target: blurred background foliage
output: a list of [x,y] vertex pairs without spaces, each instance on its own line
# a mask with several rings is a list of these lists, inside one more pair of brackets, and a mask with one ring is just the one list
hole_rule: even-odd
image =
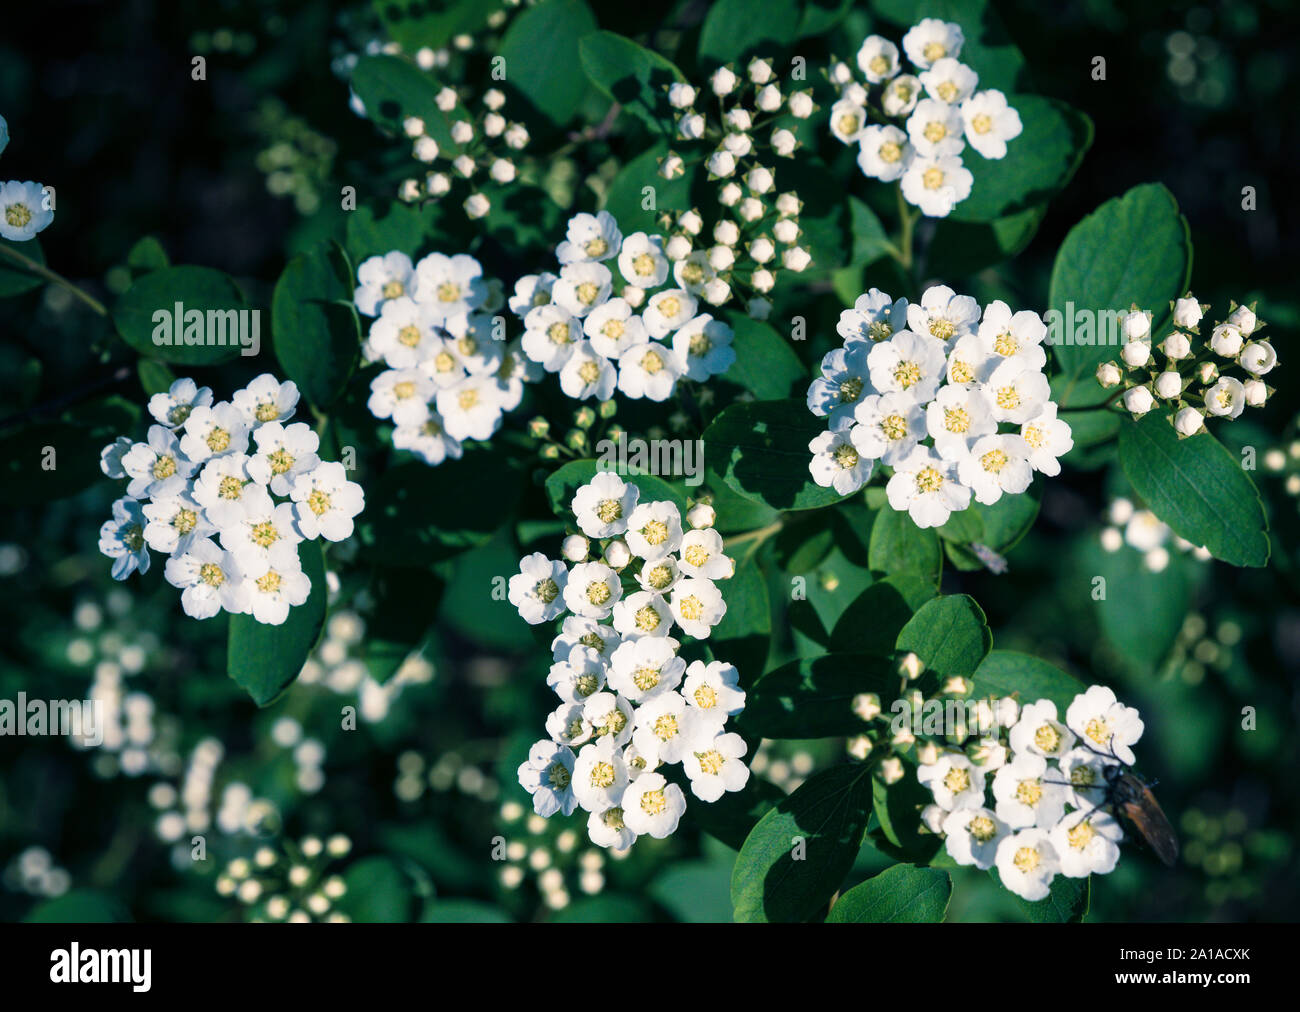
[[[115,586],[95,541],[116,489],[107,480],[55,503],[8,497],[0,540],[0,698],[101,696],[121,718],[116,738],[91,751],[58,739],[0,739],[0,918],[233,920],[255,915],[267,895],[285,895],[312,915],[377,919],[728,920],[732,849],[691,827],[666,841],[643,840],[621,861],[589,845],[581,821],[530,819],[513,774],[548,706],[546,640],[481,591],[495,575],[512,573],[522,545],[557,532],[533,487],[520,525],[396,588],[332,587],[339,604],[307,672],[277,704],[259,712],[224,674],[225,621],[189,622],[158,572]],[[1300,894],[1295,853],[1300,599],[1297,503],[1300,445],[1288,347],[1300,314],[1293,277],[1300,246],[1294,185],[1296,147],[1285,79],[1297,62],[1295,9],[1283,0],[1156,4],[996,2],[1026,65],[1019,87],[1065,100],[1093,117],[1097,137],[1073,183],[1051,203],[1030,243],[1010,261],[990,267],[967,226],[928,223],[920,244],[937,252],[926,268],[961,292],[1043,308],[1053,255],[1071,226],[1105,200],[1151,179],[1167,184],[1193,228],[1195,294],[1216,308],[1258,298],[1281,358],[1280,393],[1268,408],[1221,431],[1232,447],[1255,446],[1274,542],[1269,569],[1242,571],[1169,549],[1157,573],[1143,550],[1105,529],[1132,523],[1112,446],[1075,454],[1062,479],[1045,483],[1039,522],[1009,556],[1009,573],[944,571],[944,592],[972,594],[987,613],[998,648],[1028,651],[1117,690],[1148,722],[1139,760],[1184,841],[1177,869],[1130,848],[1116,872],[1093,886],[1090,920],[1291,920]],[[264,306],[287,258],[341,228],[340,187],[356,186],[362,208],[385,209],[411,164],[405,150],[348,110],[348,57],[387,37],[381,3],[146,0],[117,4],[58,1],[9,9],[0,46],[0,109],[13,136],[2,171],[57,187],[57,217],[40,241],[47,262],[107,299],[131,282],[128,252],[143,235],[155,236],[174,263],[208,264],[236,276],[252,304]],[[133,356],[63,290],[47,286],[6,302],[0,321],[0,401],[4,420],[53,407],[92,429],[97,450],[142,399]],[[572,136],[534,114],[523,178],[541,197],[476,227],[437,207],[426,212],[427,247],[453,252],[474,243],[490,274],[513,278],[541,262],[567,214],[596,207],[618,167],[647,149],[644,127]],[[827,630],[861,589],[853,567],[870,529],[849,524],[789,529],[760,550],[776,612],[769,663],[795,654],[801,634],[782,614],[790,575],[803,575]],[[593,3],[599,26],[640,39],[701,80],[694,56],[706,2]],[[805,364],[832,346],[841,290],[896,289],[884,260],[848,278],[824,276],[784,292],[810,320]],[[765,743],[754,771],[786,790],[841,755],[842,742]],[[951,920],[1020,919],[1021,909],[985,875],[956,870]],[[794,44],[814,69],[833,53],[849,58],[871,26],[871,7],[854,5],[829,31]],[[480,27],[450,57],[465,81],[482,80],[501,27]],[[1094,574],[1142,589],[1142,608],[1098,607],[1089,592]],[[567,128],[600,125],[609,104],[592,92]],[[867,846],[852,874],[858,881],[890,862]],[[203,378],[226,389],[247,376],[242,361]],[[373,648],[396,618],[408,627],[387,656]],[[207,861],[192,861],[193,832],[206,836]],[[193,55],[207,57],[207,81],[190,79]],[[1255,187],[1259,210],[1242,211],[1242,187]],[[344,706],[357,707],[356,731],[339,727]],[[1256,730],[1242,731],[1242,707],[1254,707]],[[1095,56],[1106,57],[1106,80],[1090,76]],[[860,186],[850,162],[833,169]]]

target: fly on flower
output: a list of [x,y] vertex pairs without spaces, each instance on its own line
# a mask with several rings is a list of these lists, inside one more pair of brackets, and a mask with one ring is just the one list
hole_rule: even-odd
[[1148,785],[1122,765],[1106,766],[1105,775],[1108,786],[1108,803],[1119,817],[1139,834],[1167,867],[1174,867],[1179,853],[1178,839],[1169,821]]

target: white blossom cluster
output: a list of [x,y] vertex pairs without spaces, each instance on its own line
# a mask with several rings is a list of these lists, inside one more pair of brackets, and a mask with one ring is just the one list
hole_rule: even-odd
[[540,378],[541,371],[522,353],[518,342],[505,343],[504,318],[495,315],[503,303],[501,283],[484,279],[481,263],[467,254],[431,253],[415,263],[402,251],[393,251],[361,262],[353,301],[361,314],[373,318],[362,352],[366,361],[382,361],[388,367],[372,380],[368,407],[374,416],[394,423],[393,444],[432,465],[461,457],[466,439],[488,440],[500,427],[504,414],[520,405],[526,383]]
[[800,244],[799,213],[803,206],[796,192],[777,193],[774,158],[791,158],[800,145],[795,133],[780,121],[786,115],[805,120],[815,109],[810,89],[783,91],[771,60],[755,57],[740,75],[727,64],[712,73],[707,94],[682,81],[670,85],[667,93],[676,121],[676,138],[687,157],[672,149],[659,163],[659,173],[669,180],[684,175],[688,162],[704,161],[709,180],[717,184],[718,207],[707,221],[697,207],[664,215],[666,226],[672,233],[665,250],[673,261],[688,265],[681,270],[696,277],[708,301],[719,306],[734,294],[743,295],[749,315],[763,320],[772,311],[767,295],[774,288],[779,270],[802,272],[811,262],[810,250]]
[[233,898],[245,906],[247,919],[254,922],[308,923],[313,922],[346,923],[352,919],[335,905],[347,895],[348,889],[343,876],[328,872],[328,866],[351,853],[352,841],[345,834],[336,834],[325,840],[308,835],[297,841],[278,841],[278,847],[259,846],[250,857],[236,857],[229,861],[216,879],[215,888],[220,896]]
[[1137,509],[1131,501],[1123,497],[1112,500],[1107,511],[1108,525],[1101,531],[1100,542],[1103,550],[1109,553],[1120,551],[1126,545],[1142,555],[1144,568],[1153,573],[1161,572],[1168,567],[1171,557],[1168,545],[1183,553],[1189,553],[1199,561],[1208,561],[1212,556],[1208,550],[1182,538],[1148,509]]
[[501,90],[492,87],[482,94],[479,113],[474,113],[462,90],[445,85],[436,93],[435,104],[447,120],[447,132],[454,147],[450,149],[441,146],[429,132],[427,123],[418,117],[408,115],[403,121],[402,130],[412,143],[412,157],[427,168],[423,181],[408,177],[399,187],[399,199],[409,203],[443,199],[454,189],[469,191],[461,206],[469,220],[482,218],[490,211],[491,201],[478,180],[485,179],[500,187],[516,180],[517,168],[511,156],[528,145],[529,135],[523,123],[508,121],[503,114],[506,97]]
[[[972,192],[973,177],[960,158],[967,143],[986,159],[1004,159],[1008,142],[1022,133],[1020,116],[999,89],[978,90],[978,73],[958,60],[965,39],[959,25],[928,17],[911,28],[902,38],[902,48],[915,73],[904,73],[897,44],[879,35],[867,36],[857,54],[861,82],[845,62],[834,63],[829,76],[841,95],[830,110],[829,130],[841,143],[858,145],[858,164],[865,177],[899,183],[903,197],[928,217],[945,217]],[[872,104],[871,88],[879,89]]]
[[[9,180],[0,184],[0,237],[13,242],[23,242],[32,239],[52,222],[54,214],[51,200],[42,184],[32,181]],[[10,137],[8,127],[4,118],[0,116],[0,154],[7,148]]]
[[[1132,748],[1145,730],[1137,710],[1119,703],[1111,689],[1095,684],[1073,698],[1062,723],[1054,702],[1045,699],[1019,707],[1013,699],[1003,698],[992,704],[991,732],[968,751],[941,751],[931,743],[922,747],[917,777],[930,791],[935,802],[923,809],[922,820],[931,831],[944,836],[947,853],[959,864],[986,869],[996,866],[1003,886],[1031,902],[1045,898],[1056,874],[1077,878],[1110,873],[1117,864],[1123,832],[1113,813],[1104,810],[1108,792],[1107,767],[1131,766],[1135,760]],[[990,787],[994,798],[990,808],[987,791]]]
[[[705,640],[727,609],[715,582],[735,573],[708,505],[695,505],[687,514],[685,531],[679,509],[670,501],[639,502],[640,490],[611,472],[602,472],[576,492],[571,507],[581,533],[566,538],[562,552],[572,567],[537,552],[524,558],[508,589],[509,599],[530,624],[552,621],[570,611],[552,645],[553,661],[547,681],[562,701],[546,722],[548,737],[536,742],[518,771],[519,783],[532,795],[536,815],[571,814],[578,806],[587,812],[591,842],[623,852],[642,834],[662,839],[675,831],[687,804],[682,789],[659,772],[661,766],[681,763],[695,797],[710,803],[748,783],[747,746],[739,734],[725,732],[727,719],[743,710],[745,699],[736,667],[722,661],[687,660],[677,655],[682,643],[670,635],[675,623],[687,636]],[[597,560],[589,560],[593,541],[604,545]]]
[[624,237],[612,215],[603,210],[595,215],[581,213],[569,220],[566,239],[557,246],[558,273],[531,274],[518,279],[508,307],[523,323],[522,353],[547,373],[558,373],[562,392],[576,400],[609,400],[616,390],[631,399],[667,400],[683,377],[700,382],[726,371],[735,360],[732,328],[700,309],[701,299],[716,305],[711,286],[717,280],[688,256],[673,260],[662,237],[641,232]]
[[[1190,292],[1171,304],[1174,330],[1156,347],[1166,362],[1161,370],[1152,349],[1151,314],[1134,306],[1120,321],[1124,342],[1120,354],[1121,362],[1108,361],[1097,368],[1097,381],[1107,389],[1123,386],[1122,400],[1124,408],[1137,419],[1160,405],[1165,408],[1181,439],[1203,430],[1206,418],[1237,419],[1247,407],[1262,407],[1274,391],[1261,379],[1279,363],[1273,345],[1257,336],[1265,324],[1255,313],[1256,305],[1230,304],[1228,318],[1213,327],[1208,341],[1198,348],[1194,346],[1207,305],[1198,303]],[[1221,374],[1220,368],[1235,364],[1244,372],[1244,379]]]
[[1046,325],[1033,310],[1014,312],[1001,300],[982,308],[973,297],[957,295],[948,286],[932,286],[915,305],[873,289],[858,298],[853,308],[842,312],[837,328],[844,345],[823,357],[820,376],[808,387],[807,404],[813,414],[828,418],[829,430],[810,442],[812,480],[845,496],[866,484],[877,461],[894,470],[885,489],[892,509],[909,514],[919,527],[941,527],[953,512],[967,509],[972,497],[981,504],[995,504],[1003,494],[1025,493],[1036,470],[1051,477],[1060,473],[1059,457],[1074,447],[1070,426],[1058,417],[1044,370]]
[[135,571],[148,572],[151,549],[169,556],[163,574],[180,591],[184,613],[203,620],[219,613],[248,614],[263,624],[283,624],[291,608],[307,601],[312,585],[302,569],[297,545],[304,540],[342,541],[352,536],[355,516],[365,507],[362,486],[348,480],[342,464],[319,459],[319,435],[305,423],[290,423],[300,395],[295,384],[266,372],[235,393],[231,401],[213,402],[213,391],[184,377],[151,398],[147,407],[154,420],[143,443],[121,436],[101,452],[101,469],[111,478],[128,480],[125,497],[112,504],[113,517],[100,528],[99,549],[113,561],[111,576],[121,581]]

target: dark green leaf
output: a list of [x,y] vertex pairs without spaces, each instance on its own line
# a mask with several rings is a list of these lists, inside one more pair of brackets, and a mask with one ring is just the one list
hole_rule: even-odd
[[981,697],[1001,697],[1017,694],[1020,703],[1031,703],[1043,698],[1054,702],[1062,718],[1076,695],[1085,691],[1087,687],[1084,683],[1044,660],[1027,654],[1004,650],[993,650],[974,672],[974,694]]
[[751,392],[761,400],[789,397],[799,386],[806,390],[808,378],[807,370],[787,341],[768,323],[752,319],[744,314],[726,313],[726,321],[733,329],[736,360],[724,375],[725,379],[735,382]]
[[914,652],[924,662],[926,669],[942,677],[968,677],[973,674],[991,647],[992,638],[979,605],[967,595],[951,595],[937,598],[923,605],[900,633],[897,642],[897,650]]
[[896,664],[885,657],[863,654],[829,654],[815,659],[794,661],[781,666],[762,676],[747,692],[746,707],[736,721],[746,734],[773,739],[803,739],[852,735],[863,731],[862,721],[852,710],[852,700],[858,693],[873,692],[891,699],[897,689],[899,678]]
[[342,247],[330,241],[290,260],[276,285],[272,302],[272,328],[276,356],[288,377],[294,381],[308,401],[318,408],[328,408],[342,393],[357,363],[361,337],[359,320],[353,302],[352,268]]
[[616,33],[599,30],[585,36],[579,44],[581,66],[598,90],[644,121],[651,129],[667,134],[666,125],[660,122],[660,115],[667,116],[667,105],[664,99],[667,86],[683,79],[681,72],[665,58]]
[[499,55],[505,59],[506,81],[522,96],[555,124],[562,125],[573,118],[590,86],[580,67],[579,45],[582,38],[598,28],[596,20],[584,0],[545,0],[536,6],[526,9],[512,20],[498,49]]
[[[259,342],[262,338],[260,320],[247,307],[242,294],[233,280],[220,271],[200,266],[179,266],[155,270],[138,278],[117,302],[112,314],[115,327],[126,343],[143,355],[182,365],[211,365],[239,356],[241,352],[241,333],[247,344],[245,350],[251,349],[252,329],[257,324]],[[248,313],[246,333],[240,322]],[[155,314],[167,313],[165,318],[155,320]],[[204,314],[188,320],[192,313]],[[182,316],[177,316],[177,308],[182,308]]]
[[832,907],[827,919],[827,923],[853,923],[938,922],[944,919],[953,886],[947,872],[937,869],[900,864],[889,868],[843,894]]

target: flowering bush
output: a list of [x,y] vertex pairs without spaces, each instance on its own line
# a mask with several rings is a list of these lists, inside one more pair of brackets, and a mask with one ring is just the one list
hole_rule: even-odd
[[[1264,16],[1153,7],[1047,19],[1021,0],[664,3],[623,10],[582,0],[191,5],[154,25],[133,5],[96,7],[94,76],[65,55],[0,45],[0,299],[4,304],[0,597],[12,620],[0,673],[1,770],[0,912],[60,920],[736,920],[747,921],[1268,919],[1295,907],[1286,725],[1297,647],[1300,447],[1284,337],[1300,318],[1289,277],[1288,167],[1269,165],[1289,54]],[[22,7],[5,38],[48,39],[48,26]]]

